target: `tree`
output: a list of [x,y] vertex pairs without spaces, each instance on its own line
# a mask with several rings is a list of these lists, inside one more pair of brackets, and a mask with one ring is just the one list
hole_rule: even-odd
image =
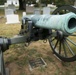
[[67,5],[66,4],[64,0],[55,0],[55,3],[57,7],[59,7],[63,5]]
[[[43,4],[47,4],[46,5],[51,3],[54,2],[54,4],[58,6],[59,7],[63,5],[74,5],[75,0],[41,0],[39,1]],[[36,0],[19,0],[19,10],[26,10],[26,3],[29,4],[33,3],[36,4]]]
[[19,0],[19,10],[26,10],[26,3],[31,4],[32,3],[36,3],[36,0]]
[[54,3],[59,7],[63,5],[74,5],[75,0],[54,0]]
[[19,0],[19,10],[26,10],[26,0]]
[[3,4],[7,1],[5,0],[0,0],[0,5],[5,5]]

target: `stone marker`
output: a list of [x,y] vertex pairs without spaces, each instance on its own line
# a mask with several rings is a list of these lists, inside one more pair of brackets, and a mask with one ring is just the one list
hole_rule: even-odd
[[5,17],[8,15],[14,14],[13,10],[11,9],[5,9]]
[[26,6],[26,13],[34,13],[34,7],[28,6]]
[[25,13],[24,11],[22,16],[26,16],[26,11]]
[[16,8],[14,4],[13,3],[9,5],[8,4],[8,9],[12,9],[15,13],[16,9]]
[[8,3],[4,3],[5,10],[6,9],[8,8]]
[[43,10],[43,14],[50,14],[50,8],[48,7],[44,7]]
[[41,14],[40,9],[34,9],[34,14]]
[[19,6],[19,0],[7,0],[7,3],[8,5],[13,3],[15,6]]
[[12,15],[7,15],[6,17],[7,21],[6,24],[11,24],[20,23],[19,20],[19,16],[14,14]]

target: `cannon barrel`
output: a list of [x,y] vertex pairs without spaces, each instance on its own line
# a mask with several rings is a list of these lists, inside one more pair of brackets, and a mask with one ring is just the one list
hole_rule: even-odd
[[26,16],[22,18],[23,22],[25,22],[24,19],[24,18],[28,18],[29,19],[33,21],[31,22],[33,22],[35,26],[42,28],[51,29],[59,30],[63,31],[64,34],[71,34],[75,32],[76,32],[76,14],[75,14],[71,12],[66,14],[60,15],[26,15]]

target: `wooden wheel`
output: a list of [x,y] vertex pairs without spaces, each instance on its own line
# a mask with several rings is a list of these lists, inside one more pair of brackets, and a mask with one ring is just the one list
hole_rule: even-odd
[[[50,35],[49,42],[54,54],[61,60],[67,62],[71,62],[76,60],[76,33],[70,35],[70,36],[63,34],[63,32],[61,31],[56,30],[52,30],[52,34],[54,32],[56,32],[57,35],[55,37],[51,36]],[[56,9],[53,13],[54,14],[64,14],[69,12],[73,12],[76,13],[76,9],[72,6],[63,6],[61,7]]]
[[64,14],[69,12],[73,12],[76,13],[76,8],[74,6],[66,5],[64,6],[62,6],[58,8],[54,11],[53,12],[52,14]]

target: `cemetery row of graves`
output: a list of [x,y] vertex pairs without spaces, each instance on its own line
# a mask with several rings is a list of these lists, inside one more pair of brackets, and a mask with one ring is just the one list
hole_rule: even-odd
[[[18,8],[13,4],[14,3],[7,5],[9,4],[5,3],[4,8],[4,14],[5,12],[4,16],[6,19],[6,23],[4,24],[11,24],[20,23],[19,19],[19,15],[17,13]],[[37,15],[44,14],[49,14],[53,12],[56,8],[57,7],[53,8],[47,7],[40,8],[36,8],[32,6],[26,6],[26,12],[25,10],[22,14],[22,17],[28,14],[32,14],[33,16],[33,14]]]

